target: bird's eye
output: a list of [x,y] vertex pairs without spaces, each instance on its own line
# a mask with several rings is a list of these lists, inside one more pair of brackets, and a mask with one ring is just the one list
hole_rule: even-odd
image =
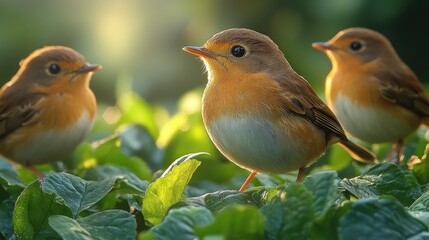
[[245,48],[241,46],[233,46],[231,49],[231,54],[236,57],[239,58],[244,56],[246,52]]
[[61,68],[56,64],[50,64],[49,67],[49,72],[52,74],[58,74],[61,70]]
[[350,44],[350,49],[354,51],[357,51],[361,49],[362,48],[362,44],[359,42],[355,41]]

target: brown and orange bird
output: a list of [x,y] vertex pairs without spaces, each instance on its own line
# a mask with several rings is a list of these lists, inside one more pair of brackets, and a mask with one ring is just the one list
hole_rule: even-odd
[[429,116],[429,98],[425,93],[423,87],[414,73],[400,58],[387,38],[378,32],[365,28],[351,28],[338,32],[329,42],[313,42],[313,48],[324,51],[332,62],[332,69],[326,79],[326,95],[328,102],[347,132],[354,137],[369,143],[396,142],[392,152],[397,155],[398,162],[400,161],[404,140],[407,136],[416,130],[423,120]]
[[243,191],[257,172],[282,173],[299,169],[297,181],[301,180],[307,166],[318,159],[331,144],[338,142],[349,151],[356,160],[375,162],[375,157],[372,153],[348,140],[340,124],[332,112],[316,94],[308,82],[293,70],[278,47],[269,37],[249,29],[230,29],[216,34],[201,47],[184,47],[183,50],[202,58],[208,73],[208,83],[203,94],[202,105],[202,115],[207,132],[215,145],[229,160],[252,172],[239,191]]
[[20,63],[20,69],[13,78],[0,89],[0,154],[10,160],[24,165],[34,171],[40,178],[44,175],[32,166],[36,164],[48,163],[61,160],[69,154],[81,143],[91,130],[95,119],[96,107],[96,99],[89,86],[92,73],[102,68],[98,65],[90,65],[81,54],[70,48],[61,46],[49,46],[36,50]]

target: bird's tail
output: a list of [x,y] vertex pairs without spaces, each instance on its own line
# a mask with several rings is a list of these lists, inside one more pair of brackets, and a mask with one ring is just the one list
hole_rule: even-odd
[[354,159],[361,162],[367,163],[371,163],[378,162],[376,156],[368,150],[365,148],[359,145],[354,143],[347,139],[339,142],[339,143],[352,157]]

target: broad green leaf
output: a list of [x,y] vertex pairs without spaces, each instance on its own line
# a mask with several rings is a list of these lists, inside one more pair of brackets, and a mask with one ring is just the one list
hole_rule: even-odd
[[265,239],[264,234],[264,229],[265,221],[264,216],[260,213],[256,207],[252,206],[238,205],[230,206],[222,210],[216,214],[214,222],[206,226],[196,227],[195,229],[200,239],[204,239],[213,237],[217,237],[219,239],[235,239],[252,240],[250,239],[260,240]]
[[197,153],[193,153],[182,156],[177,159],[171,164],[170,165],[164,172],[161,177],[164,177],[171,172],[174,168],[182,163],[198,156],[208,154],[204,152],[199,152]]
[[96,239],[90,236],[92,235],[78,223],[75,219],[67,217],[68,216],[59,215],[50,216],[48,221],[50,226],[63,238],[61,239],[74,240],[87,240]]
[[99,181],[109,178],[116,178],[116,183],[112,190],[96,205],[103,209],[109,209],[117,207],[117,205],[123,202],[127,202],[129,206],[141,212],[142,198],[149,184],[148,182],[140,179],[132,172],[126,168],[110,165],[102,165],[88,170],[85,174],[85,179]]
[[309,176],[304,179],[303,184],[306,188],[312,192],[314,200],[313,202],[313,206],[315,213],[315,218],[321,218],[334,204],[339,195],[338,190],[339,179],[337,173],[334,171],[324,171]]
[[0,157],[0,169],[5,169],[14,170],[14,168],[10,161],[9,161],[5,159],[1,156]]
[[[201,164],[199,161],[191,159],[190,160],[188,155],[187,157],[177,159],[172,165],[172,168],[167,169],[164,174],[149,186],[143,199],[142,205],[142,212],[145,219],[147,221],[154,225],[160,224],[169,208],[183,198],[183,192],[197,167]],[[181,163],[179,165],[175,164],[179,162]]]
[[16,199],[14,198],[9,198],[0,202],[0,240],[2,235],[5,239],[11,239],[13,235],[13,227],[12,223],[13,219],[13,214],[14,206]]
[[425,184],[429,183],[429,161],[427,158],[427,157],[429,150],[429,144],[425,144],[425,147],[424,147],[422,159],[421,158],[420,162],[413,164],[412,170],[415,176],[421,184]]
[[84,175],[84,179],[95,181],[101,181],[109,178],[113,178],[117,179],[117,183],[124,184],[142,193],[146,190],[148,186],[148,182],[141,179],[128,169],[124,167],[111,165],[101,165],[87,170]]
[[[265,174],[261,173],[263,174],[256,174],[253,180],[252,179],[252,183],[258,182],[260,186],[269,187],[275,187],[280,185],[283,184],[288,176],[287,174]],[[296,179],[296,175],[294,174],[292,178],[294,179],[291,181],[295,181]]]
[[409,211],[410,215],[417,219],[424,223],[425,223],[426,226],[429,227],[429,212],[427,211],[416,211],[412,210],[414,211]]
[[43,192],[40,186],[40,182],[36,180],[25,188],[18,198],[14,208],[13,219],[14,232],[17,239],[59,239],[59,237],[53,229],[48,224],[48,217],[54,215],[63,215],[71,217],[72,214],[69,208],[64,204],[56,201],[56,195]]
[[64,173],[53,173],[46,176],[43,182],[42,187],[43,191],[47,193],[55,193],[59,197],[64,200],[67,206],[71,209],[72,213],[75,217],[82,211],[87,209],[96,203],[104,197],[112,188],[115,183],[115,178],[106,179],[102,181],[98,182],[90,181],[86,181],[76,176],[70,174]]
[[261,207],[262,206],[269,201],[274,194],[277,193],[277,189],[252,189],[244,192],[240,192],[236,191],[228,190],[205,194],[201,196],[188,198],[178,203],[173,207],[188,206],[186,205],[204,207],[210,210],[211,212],[216,213],[229,206],[234,205],[242,204],[253,205],[257,207]]
[[197,225],[198,226],[206,225],[212,222],[214,218],[210,211],[204,208],[200,207],[189,206],[178,209],[173,209],[169,211],[164,220],[160,225],[153,227],[143,239],[150,239],[151,235],[155,237],[154,239],[161,240],[179,239],[182,240],[191,240],[198,239],[194,229]]
[[273,198],[272,201],[260,208],[261,213],[266,217],[265,231],[265,235],[268,240],[273,239],[311,239],[314,218],[315,218],[314,202],[312,194],[303,184],[291,183],[285,187],[285,193],[283,193],[278,197]]
[[413,202],[409,208],[409,210],[416,211],[425,211],[429,212],[429,191],[425,191],[415,202]]
[[389,163],[380,163],[371,167],[362,173],[362,175],[354,178],[342,181],[340,185],[356,197],[360,199],[371,198],[376,198],[382,195],[389,195],[393,196],[403,204],[407,206],[411,204],[422,194],[420,186],[412,173],[408,170],[401,169],[400,167],[395,164]]
[[2,168],[1,170],[0,168],[0,183],[5,189],[9,193],[18,195],[25,187],[25,185],[20,179],[17,173],[14,171],[10,169],[6,168]]
[[125,167],[136,174],[140,178],[147,180],[150,180],[152,177],[152,172],[148,165],[144,161],[138,157],[131,157],[127,156],[121,151],[120,146],[120,142],[118,137],[112,136],[111,137],[102,141],[98,144],[96,146],[93,153],[93,157],[98,165],[113,165]]
[[413,166],[413,170],[412,170],[419,182],[419,183],[424,184],[425,184],[429,183],[429,160],[425,160],[420,163],[414,164]]
[[403,206],[397,202],[389,199],[381,199],[377,200],[373,199],[369,199],[365,200],[360,200],[348,203],[352,205],[352,207],[340,220],[338,231],[340,239],[356,239],[356,235],[361,239],[387,239],[391,240],[402,239],[425,239],[423,238],[427,234],[428,228],[418,220],[414,218],[407,212]]
[[131,209],[135,209],[140,212],[142,212],[142,203],[143,197],[139,195],[135,194],[128,194],[124,196],[130,208]]
[[98,240],[112,239],[133,240],[136,238],[136,222],[134,216],[125,211],[116,209],[114,210],[108,210],[96,213],[84,218],[73,219],[66,216],[57,215],[49,217],[49,224],[63,239],[72,240],[87,240],[91,239]]
[[346,190],[354,196],[359,199],[368,199],[372,198],[375,199],[379,198],[379,192],[368,186],[372,186],[373,181],[366,179],[368,178],[354,177],[356,178],[349,179],[345,179],[341,180],[340,184],[341,188],[342,188]]
[[159,169],[161,167],[164,153],[162,149],[158,148],[153,137],[146,128],[140,125],[132,125],[123,131],[119,134],[121,144],[120,148],[123,153],[128,156],[137,156],[145,160],[145,161],[154,171]]

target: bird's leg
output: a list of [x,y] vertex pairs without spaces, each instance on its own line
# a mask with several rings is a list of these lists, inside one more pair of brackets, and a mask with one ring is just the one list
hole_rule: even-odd
[[400,165],[401,165],[402,161],[403,153],[404,140],[400,139],[400,141],[399,139],[395,145],[397,157],[395,160],[397,160],[397,164]]
[[392,148],[386,157],[386,160],[399,165],[402,163],[402,156],[403,152],[404,140],[401,139],[396,142],[397,143],[392,144]]
[[299,170],[297,177],[296,182],[301,182],[303,178],[306,171],[307,167],[301,167]]
[[251,172],[251,173],[243,184],[239,190],[241,192],[243,192],[247,186],[251,181],[257,173],[258,172]]

